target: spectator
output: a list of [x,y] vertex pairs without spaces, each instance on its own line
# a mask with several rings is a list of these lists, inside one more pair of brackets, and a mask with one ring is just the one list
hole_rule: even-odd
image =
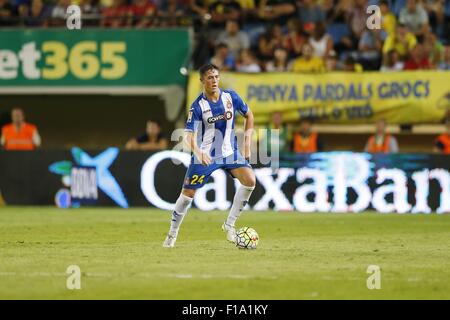
[[146,129],[146,133],[136,138],[132,138],[126,143],[125,148],[129,150],[147,150],[145,151],[154,150],[159,150],[166,149],[168,145],[168,141],[166,137],[162,134],[161,129],[160,123],[158,121],[154,121],[150,120],[151,121],[147,121]]
[[395,15],[390,11],[389,4],[387,0],[381,0],[379,4],[380,9],[382,17],[382,28],[385,33],[383,36],[384,41],[387,36],[395,33],[397,21]]
[[206,0],[189,0],[189,12],[192,14],[196,15],[201,18],[199,19],[195,19],[194,21],[194,25],[196,31],[200,26],[205,25],[207,24],[211,17],[210,12],[209,14],[208,1]]
[[251,11],[255,9],[256,7],[255,1],[253,0],[238,0],[239,3],[243,11]]
[[18,25],[23,27],[26,26],[27,20],[29,15],[30,9],[27,3],[22,3],[17,6],[18,21]]
[[199,15],[199,16],[203,16],[208,13],[208,1],[206,0],[190,0],[189,3],[189,7],[192,12]]
[[53,7],[51,15],[51,25],[54,26],[64,26],[66,25],[67,13],[67,9],[71,4],[71,0],[58,0],[57,4]]
[[292,147],[292,151],[296,153],[311,153],[321,151],[323,151],[323,144],[317,133],[312,131],[312,120],[308,118],[301,118],[299,123],[301,129],[293,134]]
[[113,3],[111,7],[108,7],[103,10],[102,15],[101,26],[114,27],[121,27],[126,25],[129,12],[129,8],[126,4],[125,0],[113,0]]
[[[266,151],[266,155],[271,155],[272,150],[272,146],[277,145],[280,152],[289,152],[289,147],[288,143],[289,139],[289,131],[287,125],[283,123],[282,114],[280,111],[272,112],[271,119],[271,123],[267,124],[264,130],[258,132],[263,132],[259,136],[259,144],[261,148]],[[272,130],[279,130],[276,136]]]
[[100,8],[107,8],[112,6],[113,4],[113,0],[98,0]]
[[416,38],[408,29],[404,24],[397,25],[395,34],[390,34],[386,39],[383,46],[383,54],[386,55],[389,51],[394,50],[397,52],[402,60],[406,58],[410,50],[414,48],[417,42]]
[[423,41],[425,56],[428,57],[428,58],[433,69],[437,68],[441,60],[444,51],[444,47],[440,41],[438,40],[437,36],[430,31],[428,31],[424,36],[424,43]]
[[127,21],[128,26],[133,26],[137,28],[145,28],[151,26],[155,24],[156,14],[156,6],[149,0],[133,0],[132,4],[129,7],[127,15],[128,15],[128,23]]
[[184,25],[184,24],[188,25],[188,21],[184,22],[181,21],[188,18],[183,16],[187,9],[186,4],[179,0],[169,0],[165,1],[161,1],[159,6],[157,10],[157,14],[160,20],[160,26],[171,26]]
[[246,32],[240,31],[239,23],[235,20],[228,20],[226,23],[226,30],[220,33],[217,40],[217,43],[223,43],[227,44],[230,52],[236,60],[237,56],[238,58],[239,52],[243,49],[249,49],[250,45],[250,41]]
[[338,71],[338,66],[337,55],[335,51],[333,50],[331,50],[329,54],[325,59],[325,70],[328,72]]
[[14,14],[14,9],[10,2],[7,0],[0,0],[0,27],[3,26],[10,26],[14,24],[13,18],[14,20]]
[[279,47],[283,45],[283,36],[281,31],[281,27],[277,25],[273,25],[268,28],[267,32],[261,35],[258,39],[257,55],[258,59],[264,63],[267,63],[270,59],[272,61],[275,48]]
[[257,22],[257,5],[256,0],[237,0],[241,8],[241,18],[242,22],[250,23]]
[[32,0],[30,10],[26,7],[22,7],[23,12],[22,13],[25,17],[25,25],[31,27],[47,27],[49,24],[49,19],[51,15],[51,8],[45,5],[42,0]]
[[374,153],[398,153],[399,149],[397,141],[395,137],[391,135],[386,133],[386,121],[382,119],[376,122],[376,132],[374,135],[370,136],[366,144],[365,148],[365,152]]
[[443,25],[445,21],[445,0],[425,0],[423,4],[425,9],[427,12],[429,19],[429,23],[432,27],[435,32],[437,32],[439,28],[439,27]]
[[288,51],[290,58],[295,57],[301,54],[303,44],[305,43],[307,39],[304,35],[301,23],[296,19],[290,19],[287,24],[288,33],[284,36],[283,41],[283,45]]
[[410,54],[410,58],[405,62],[405,65],[404,70],[413,70],[426,69],[430,69],[431,67],[430,62],[427,56],[425,56],[424,51],[423,45],[419,44],[416,44],[416,45]]
[[321,58],[327,57],[329,53],[333,48],[333,41],[330,35],[326,31],[325,24],[319,21],[316,25],[312,35],[309,39],[309,43],[313,49],[313,56]]
[[344,62],[344,66],[343,71],[350,72],[363,72],[363,70],[364,70],[362,65],[356,62],[356,61],[352,56],[348,56],[345,60]]
[[302,51],[303,55],[295,59],[292,65],[292,71],[297,72],[305,72],[316,73],[324,71],[324,63],[323,59],[313,56],[313,47],[308,43],[304,43]]
[[268,33],[262,33],[258,38],[256,52],[256,56],[258,60],[264,63],[266,63],[271,60],[273,59],[273,49],[269,44],[269,38],[267,34]]
[[215,55],[211,58],[210,62],[216,66],[222,71],[227,71],[234,70],[235,68],[235,60],[233,56],[229,53],[229,50],[227,45],[223,43],[220,43],[216,46],[215,51]]
[[450,119],[449,117],[446,121],[446,132],[443,133],[436,138],[435,142],[434,151],[440,153],[448,155],[450,155]]
[[407,0],[407,5],[400,11],[399,18],[399,22],[407,27],[412,33],[416,35],[416,37],[421,37],[428,30],[429,24],[427,12],[425,10],[422,5],[417,3],[417,0]]
[[256,61],[254,56],[252,52],[248,49],[243,49],[240,54],[239,62],[237,66],[237,71],[239,72],[252,73],[256,73],[261,72],[261,68],[260,67]]
[[441,70],[450,70],[450,46],[447,46],[446,48],[445,46],[444,57],[443,61],[439,64],[438,69]]
[[211,15],[211,20],[210,24],[211,28],[218,30],[222,30],[225,26],[226,22],[230,20],[240,20],[241,16],[241,7],[238,1],[232,0],[216,0],[210,4],[209,8],[209,12]]
[[383,71],[400,71],[404,69],[404,63],[400,60],[398,52],[396,50],[392,49],[386,55],[386,59],[385,57],[384,63],[380,70]]
[[346,43],[349,49],[356,49],[359,41],[363,33],[366,29],[366,25],[368,17],[366,12],[367,4],[367,0],[355,0],[353,8],[350,11],[347,17],[347,22],[349,26],[351,33],[351,38],[344,37],[344,43]]
[[25,116],[23,110],[20,108],[14,108],[11,112],[11,124],[6,125],[2,127],[2,132],[0,140],[1,144],[5,150],[33,150],[41,145],[41,139],[39,135],[38,131],[35,125],[25,122]]
[[315,26],[319,23],[325,22],[326,15],[323,9],[318,5],[316,0],[300,0],[296,2],[298,3],[297,7],[298,17],[300,21],[301,21],[303,25],[303,29],[307,32],[311,34],[315,30]]
[[280,48],[275,49],[274,55],[274,59],[267,62],[265,69],[269,72],[281,72],[288,71],[288,53],[286,49],[282,47],[278,47]]
[[292,18],[296,11],[295,0],[259,0],[257,7],[257,14],[258,18],[267,21],[267,20],[275,22],[277,24],[285,25],[288,19]]
[[269,34],[270,42],[273,50],[273,52],[276,47],[283,46],[284,36],[282,27],[278,24],[274,24],[276,25],[271,25],[268,30],[269,30]]
[[100,15],[100,8],[98,2],[98,0],[81,0],[79,5],[82,13],[83,25],[84,26],[98,26],[99,22],[98,18]]
[[326,16],[327,23],[343,23],[347,22],[347,18],[354,5],[354,0],[322,0],[322,7],[325,12]]
[[358,48],[359,46],[358,59],[366,70],[377,70],[380,68],[381,60],[381,55],[380,53],[382,48],[383,42],[380,29],[367,29],[363,34],[359,43]]

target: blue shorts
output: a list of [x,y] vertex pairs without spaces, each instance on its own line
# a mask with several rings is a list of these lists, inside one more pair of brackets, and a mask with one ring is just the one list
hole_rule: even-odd
[[219,169],[223,169],[231,175],[230,170],[235,169],[241,167],[247,167],[251,168],[251,166],[247,160],[236,150],[233,154],[225,158],[221,158],[213,161],[210,165],[206,166],[198,163],[194,163],[194,155],[191,159],[191,163],[188,168],[185,176],[184,181],[183,188],[190,189],[196,189],[200,188],[205,185],[208,181],[210,177],[213,172]]

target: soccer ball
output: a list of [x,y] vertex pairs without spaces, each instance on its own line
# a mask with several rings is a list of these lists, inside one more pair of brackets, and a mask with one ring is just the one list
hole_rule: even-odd
[[236,233],[235,243],[238,248],[243,249],[256,249],[259,239],[258,233],[252,228],[248,227],[241,227]]

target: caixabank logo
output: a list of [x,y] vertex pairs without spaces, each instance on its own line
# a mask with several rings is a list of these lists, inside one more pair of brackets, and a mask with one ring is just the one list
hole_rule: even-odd
[[[374,155],[366,153],[342,152],[325,152],[308,155],[293,156],[289,164],[280,161],[281,168],[260,167],[254,169],[257,180],[257,187],[251,198],[251,210],[267,210],[272,207],[278,211],[292,210],[303,212],[361,212],[371,208],[381,213],[395,212],[400,213],[450,213],[450,175],[447,158],[423,154]],[[190,154],[174,151],[163,151],[150,156],[143,165],[141,172],[141,189],[148,202],[161,209],[173,210],[175,204],[165,200],[160,194],[161,188],[155,179],[159,164],[166,160],[171,159],[186,167],[190,164]],[[231,205],[227,186],[230,181],[223,170],[216,170],[203,188],[198,189],[194,198],[194,205],[201,210],[228,210]]]
[[109,168],[119,154],[119,148],[109,148],[97,155],[93,157],[81,149],[74,147],[71,151],[74,161],[59,161],[54,163],[49,166],[49,171],[62,176],[62,182],[65,187],[59,190],[55,197],[56,204],[60,207],[77,207],[84,204],[94,204],[98,198],[98,188],[118,205],[123,208],[128,208],[129,206],[120,186],[109,170]]

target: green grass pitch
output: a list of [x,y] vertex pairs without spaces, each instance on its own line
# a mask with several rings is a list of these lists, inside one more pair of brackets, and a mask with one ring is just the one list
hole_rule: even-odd
[[[240,250],[227,242],[220,228],[227,212],[202,212],[192,209],[186,217],[178,238],[177,247],[169,250],[161,246],[169,225],[170,215],[167,211],[152,209],[77,209],[65,210],[43,207],[2,207],[0,211],[0,299],[450,299],[450,215],[416,215],[380,214],[368,212],[357,214],[312,214],[265,212],[244,212],[237,225],[254,227],[260,235],[258,250]],[[81,269],[81,290],[67,290],[66,285],[68,265],[78,265]],[[369,265],[378,265],[381,269],[381,289],[369,290],[365,284],[369,276],[366,272]]]

